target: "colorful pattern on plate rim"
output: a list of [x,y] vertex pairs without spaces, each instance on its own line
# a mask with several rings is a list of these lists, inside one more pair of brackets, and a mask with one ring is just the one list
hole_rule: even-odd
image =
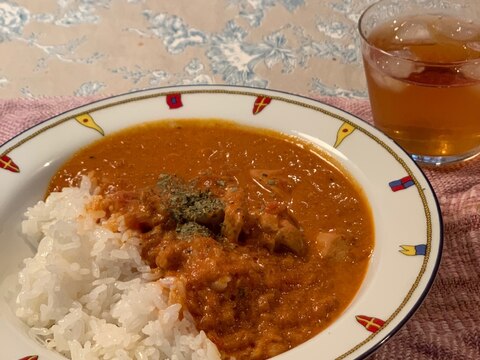
[[0,157],[0,168],[13,172],[17,173],[21,171],[20,170],[19,168],[8,155],[4,155]]
[[270,97],[266,96],[258,96],[255,101],[254,104],[252,112],[254,116],[255,115],[256,115],[265,109],[266,106],[269,105],[272,99]]
[[88,128],[90,128],[97,131],[103,136],[105,135],[103,130],[95,121],[89,113],[86,113],[75,117],[75,120],[82,125]]
[[175,93],[173,94],[168,94],[166,97],[166,102],[170,109],[176,109],[182,107],[183,105],[180,93]]
[[381,328],[385,323],[385,321],[378,318],[364,315],[357,315],[355,318],[365,329],[373,333],[374,333],[381,329]]

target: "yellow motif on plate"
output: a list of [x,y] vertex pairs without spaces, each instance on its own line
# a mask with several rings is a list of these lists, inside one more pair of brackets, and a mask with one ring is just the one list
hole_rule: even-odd
[[355,129],[353,126],[345,122],[344,122],[337,132],[336,143],[335,141],[334,147],[337,148],[347,136],[349,136]]
[[426,255],[427,251],[427,245],[425,244],[421,244],[417,245],[400,245],[401,250],[398,251],[403,254],[409,256],[424,255],[422,256]]
[[94,120],[88,113],[86,113],[75,117],[75,120],[84,126],[95,130],[99,132],[102,136],[104,135],[104,131],[103,130]]

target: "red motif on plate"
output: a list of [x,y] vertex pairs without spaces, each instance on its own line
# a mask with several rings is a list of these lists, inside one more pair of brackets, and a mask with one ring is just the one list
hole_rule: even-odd
[[27,356],[20,359],[18,360],[38,360],[39,356],[38,358],[38,355],[29,355],[31,356]]
[[181,98],[181,94],[180,93],[176,93],[174,94],[168,94],[166,97],[166,102],[170,109],[176,109],[182,107],[183,105]]
[[405,176],[403,178],[389,182],[389,185],[392,191],[395,192],[409,188],[409,187],[414,185],[414,182],[411,176]]
[[4,155],[0,157],[0,168],[11,171],[16,173],[20,172],[20,171],[19,167],[15,164],[11,158],[6,155]]
[[258,96],[255,101],[253,108],[253,114],[255,115],[263,111],[266,106],[269,105],[272,99],[270,97],[264,96]]
[[369,331],[373,333],[374,333],[380,329],[385,323],[386,322],[378,318],[362,315],[356,315],[356,320]]

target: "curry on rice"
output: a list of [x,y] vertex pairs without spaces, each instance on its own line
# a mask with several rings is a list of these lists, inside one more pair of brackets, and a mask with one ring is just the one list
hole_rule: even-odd
[[177,280],[171,301],[180,303],[192,315],[199,330],[203,330],[216,345],[225,359],[265,359],[286,351],[311,338],[332,323],[350,303],[358,290],[365,275],[374,244],[373,220],[368,202],[358,185],[330,159],[316,148],[298,139],[270,131],[240,126],[228,122],[215,120],[179,120],[144,124],[108,136],[76,153],[52,178],[48,192],[77,184],[80,175],[89,174],[97,182],[104,199],[94,205],[96,210],[104,211],[107,219],[122,216],[126,227],[137,231],[142,241],[141,250],[143,259],[161,276],[174,276]]

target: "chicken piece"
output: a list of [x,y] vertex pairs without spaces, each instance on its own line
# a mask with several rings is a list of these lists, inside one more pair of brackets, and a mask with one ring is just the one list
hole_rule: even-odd
[[163,271],[176,270],[181,267],[184,262],[183,246],[167,246],[165,247],[158,247],[155,261],[158,268]]
[[225,291],[229,283],[232,279],[231,276],[227,275],[223,275],[225,276],[222,276],[216,280],[211,284],[210,288],[217,292],[221,292]]
[[225,204],[225,214],[221,232],[222,236],[228,241],[232,243],[238,243],[238,239],[244,225],[247,212],[245,202],[245,196],[243,190],[236,187],[227,187],[223,200]]
[[279,227],[279,219],[277,215],[265,212],[262,212],[258,217],[258,222],[261,228],[266,232],[274,232],[278,231]]
[[94,205],[95,210],[103,210],[105,214],[106,226],[115,231],[118,231],[118,218],[122,215],[126,227],[145,233],[150,231],[158,225],[163,225],[168,219],[168,214],[167,210],[163,204],[158,198],[154,192],[146,190],[141,192],[125,191],[119,191],[111,194],[107,194],[102,201]]
[[315,242],[317,251],[319,255],[323,258],[338,260],[347,260],[349,257],[349,248],[352,244],[352,241],[346,235],[340,234],[333,232],[319,232],[316,237]]
[[259,227],[260,231],[257,240],[260,245],[265,248],[272,253],[275,251],[275,235],[279,229],[279,217],[277,214],[273,214],[265,212],[250,214],[250,220],[253,225]]
[[301,231],[297,222],[290,214],[287,207],[283,204],[274,202],[266,204],[264,211],[257,213],[251,215],[256,221],[261,230],[262,235],[259,239],[261,244],[271,252],[291,252],[299,256],[305,255],[306,251],[306,246],[303,232]]
[[280,221],[279,225],[279,229],[276,233],[274,238],[275,242],[274,249],[276,251],[283,251],[287,250],[299,256],[305,256],[307,248],[305,244],[303,232],[292,224],[290,221],[285,219]]

